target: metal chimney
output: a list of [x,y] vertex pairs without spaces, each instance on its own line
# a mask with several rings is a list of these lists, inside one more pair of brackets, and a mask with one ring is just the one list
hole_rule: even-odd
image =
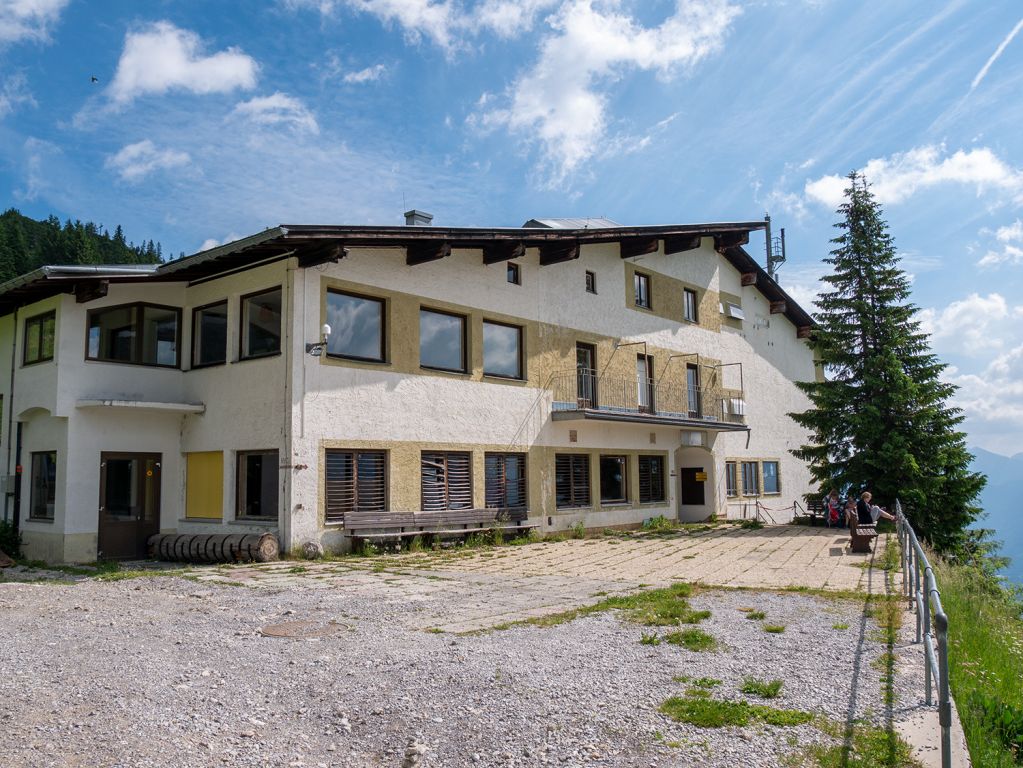
[[432,223],[433,215],[416,209],[412,209],[404,213],[406,226],[430,226]]

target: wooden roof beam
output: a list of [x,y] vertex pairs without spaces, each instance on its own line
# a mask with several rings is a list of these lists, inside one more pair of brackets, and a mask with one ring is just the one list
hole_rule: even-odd
[[406,246],[406,264],[410,266],[414,266],[441,259],[450,255],[451,251],[451,245],[448,241],[437,242],[425,241],[423,242],[411,243]]
[[731,248],[740,247],[749,243],[749,231],[739,231],[737,232],[730,232],[718,234],[714,236],[715,248],[720,254]]
[[109,280],[101,279],[77,282],[74,287],[74,291],[76,299],[76,303],[82,304],[96,299],[105,297],[108,292]]
[[740,274],[741,280],[741,286],[755,286],[757,283],[757,272],[744,272]]
[[664,238],[664,253],[667,255],[683,252],[695,249],[699,247],[703,236],[699,233],[695,234],[670,236]]
[[648,254],[656,252],[659,246],[659,238],[652,238],[639,237],[635,238],[623,238],[620,242],[620,256],[624,259]]
[[298,266],[304,268],[309,268],[328,263],[336,263],[348,254],[348,249],[339,241],[333,241],[298,252]]
[[797,338],[802,339],[808,339],[811,337],[813,328],[811,326],[806,325],[802,326],[797,326]]
[[515,259],[522,259],[525,255],[526,247],[523,241],[497,241],[499,242],[489,243],[483,247],[483,262],[485,266]]
[[540,266],[547,266],[562,262],[573,260],[579,258],[579,243],[576,241],[560,242],[545,243],[540,246],[540,255],[539,260]]
[[770,301],[770,314],[784,314],[787,310],[787,303],[783,300],[781,301]]

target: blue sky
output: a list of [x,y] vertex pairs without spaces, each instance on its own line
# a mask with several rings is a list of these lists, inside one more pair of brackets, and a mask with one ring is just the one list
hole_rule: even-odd
[[156,1],[0,0],[0,204],[40,219],[50,214],[123,226],[129,239],[159,239],[167,253],[187,252],[280,223],[402,223],[402,211],[413,206],[435,213],[437,224],[516,226],[535,216],[604,215],[627,225],[758,219],[767,211],[786,232],[789,258],[779,282],[810,309],[846,173],[863,168],[883,204],[935,349],[950,363],[971,444],[1009,455],[1023,450],[1023,8],[1015,0],[933,3],[819,0],[619,0],[242,0],[229,3]]

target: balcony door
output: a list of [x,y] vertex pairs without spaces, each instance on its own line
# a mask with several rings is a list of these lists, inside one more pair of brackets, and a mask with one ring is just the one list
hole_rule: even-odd
[[147,557],[146,546],[149,537],[159,532],[160,510],[160,484],[161,454],[119,453],[101,453],[100,497],[98,535],[98,554],[101,559],[116,560],[141,559]]
[[640,354],[637,358],[636,368],[637,384],[637,399],[638,407],[641,412],[652,413],[654,409],[654,386],[652,356]]
[[686,370],[686,375],[688,407],[688,414],[690,418],[701,418],[702,410],[700,387],[699,366],[692,364],[688,364]]
[[577,365],[577,403],[579,408],[597,408],[597,380],[595,347],[591,344],[577,343],[576,347]]

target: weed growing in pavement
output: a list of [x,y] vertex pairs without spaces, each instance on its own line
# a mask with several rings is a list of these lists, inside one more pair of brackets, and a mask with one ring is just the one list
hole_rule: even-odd
[[685,683],[689,683],[698,688],[710,689],[721,685],[722,681],[716,678],[704,677],[694,679],[690,676],[684,675],[679,675],[672,678],[673,682]]
[[711,694],[710,691],[704,688],[693,687],[685,690],[685,696],[689,697],[704,698],[709,698]]
[[842,623],[837,623],[832,625],[832,629],[839,630],[847,630],[849,627],[848,623],[840,622]]
[[677,529],[677,522],[667,519],[663,514],[647,519],[642,522],[642,529],[646,531],[669,531]]
[[750,610],[746,615],[746,619],[758,621],[762,620],[766,617],[766,613],[762,611],[754,610]]
[[572,526],[571,531],[571,538],[576,539],[583,539],[585,536],[585,527],[584,522],[580,521]]
[[765,632],[773,634],[780,634],[784,632],[786,628],[785,625],[773,624],[764,624],[763,628]]
[[643,633],[641,637],[640,643],[644,645],[648,645],[655,646],[660,644],[661,640],[656,633]]
[[440,628],[436,627],[429,627],[424,630],[425,632],[433,634],[443,634],[444,630]]
[[716,648],[717,642],[714,637],[697,628],[693,628],[664,634],[663,640],[669,644],[680,645],[690,650],[699,652],[712,650]]
[[746,530],[761,530],[764,526],[760,520],[754,518],[743,520],[739,525],[740,528]]
[[309,570],[303,566],[295,566],[286,570],[286,573],[295,574],[300,574],[305,573]]
[[762,705],[754,705],[744,701],[722,701],[697,697],[671,697],[661,705],[660,711],[675,720],[706,728],[715,728],[729,726],[745,726],[752,722],[757,721],[776,726],[795,726],[810,722],[814,716],[810,713],[797,710],[778,709]]
[[765,681],[754,678],[745,678],[740,689],[742,693],[750,694],[769,699],[779,697],[783,683],[779,680]]
[[913,759],[911,747],[889,729],[862,725],[843,726],[818,720],[816,724],[824,732],[842,741],[838,744],[818,744],[809,746],[800,752],[785,758],[785,765],[789,768],[919,768],[919,763]]

